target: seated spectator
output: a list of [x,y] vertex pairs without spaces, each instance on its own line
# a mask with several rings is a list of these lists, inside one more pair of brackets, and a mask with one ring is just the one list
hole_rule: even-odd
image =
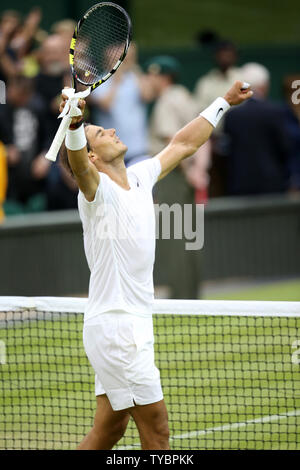
[[290,149],[289,139],[285,127],[285,120],[282,106],[274,103],[267,99],[270,81],[269,71],[262,65],[254,63],[244,65],[242,73],[244,80],[250,83],[254,94],[252,98],[239,107],[231,109],[225,116],[224,132],[228,141],[227,173],[226,186],[228,195],[254,195],[270,193],[278,193],[286,191],[288,187],[288,160]]
[[4,144],[0,141],[0,223],[3,221],[4,217],[3,204],[5,200],[6,196],[7,184],[7,169],[6,152]]
[[152,90],[146,76],[141,71],[137,65],[137,47],[135,43],[131,43],[126,59],[122,65],[109,81],[105,83],[95,90],[91,96],[90,101],[93,105],[92,116],[92,123],[99,125],[105,128],[115,128],[121,140],[127,145],[129,149],[125,157],[125,164],[127,166],[149,157],[149,147],[147,127],[147,110],[146,103],[152,100],[153,96]]
[[45,120],[45,115],[43,106],[34,93],[32,80],[21,76],[17,76],[9,80],[7,88],[7,102],[6,106],[0,106],[0,135],[5,135],[7,147],[7,156],[9,176],[8,194],[8,198],[25,204],[31,196],[43,190],[44,179],[45,175],[44,172],[37,172],[35,167],[37,162],[44,161],[44,155],[48,146],[48,137],[47,130],[44,126]]
[[284,81],[284,94],[286,102],[285,114],[287,131],[291,145],[291,151],[288,162],[289,170],[289,182],[288,184],[290,193],[300,195],[300,102],[299,104],[300,96],[300,73],[299,75],[287,76]]

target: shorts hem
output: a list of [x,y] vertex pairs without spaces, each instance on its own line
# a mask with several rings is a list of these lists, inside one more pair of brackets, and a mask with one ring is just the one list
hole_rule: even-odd
[[[137,399],[133,394],[130,398],[130,403],[129,405],[129,401],[125,404],[120,405],[112,404],[110,400],[111,405],[114,411],[118,411],[130,408],[137,406],[142,406],[156,403],[160,401],[164,398],[162,393],[152,398],[146,399]],[[109,397],[107,394],[108,398],[109,400]]]

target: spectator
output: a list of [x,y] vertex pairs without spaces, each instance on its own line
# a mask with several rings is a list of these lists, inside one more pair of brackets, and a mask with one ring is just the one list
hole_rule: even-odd
[[128,146],[129,150],[126,155],[125,160],[126,167],[148,157],[149,149],[147,127],[147,110],[146,103],[152,100],[153,96],[152,90],[147,77],[143,75],[137,65],[137,46],[133,42],[130,47],[125,61],[112,78],[95,90],[91,96],[91,102],[93,105],[92,120],[94,124],[99,125],[105,128],[113,128],[117,129],[118,135],[123,142]]
[[45,34],[38,28],[41,20],[41,11],[38,7],[34,7],[29,13],[22,23],[19,13],[12,10],[9,10],[3,13],[0,24],[0,55],[1,59],[0,64],[0,79],[5,80],[18,74],[33,74],[36,70],[35,60],[31,53],[37,41],[38,36]]
[[285,127],[285,120],[282,106],[273,103],[267,99],[270,81],[270,74],[264,66],[254,63],[249,63],[242,68],[243,79],[251,84],[254,95],[248,102],[238,108],[231,109],[225,116],[224,131],[228,139],[227,178],[227,195],[249,195],[285,192],[288,186],[287,173],[287,163],[290,150],[289,140]]
[[70,86],[70,71],[68,59],[69,43],[66,39],[58,35],[51,35],[43,42],[38,55],[40,67],[40,71],[35,80],[35,88],[37,93],[42,99],[47,110],[47,116],[46,116],[49,135],[53,137],[55,134],[59,124],[57,117],[58,101],[61,91],[64,87],[66,85]]
[[[214,51],[214,56],[216,67],[209,71],[207,74],[200,78],[196,84],[194,96],[197,104],[197,111],[200,112],[208,106],[219,96],[224,96],[225,92],[232,84],[236,80],[240,80],[240,70],[236,65],[238,56],[236,46],[231,42],[227,40],[220,40],[215,44]],[[225,191],[224,170],[224,161],[220,145],[220,137],[222,132],[223,122],[223,120],[214,131],[211,138],[210,173],[210,182],[208,192],[210,197],[223,196]]]
[[70,19],[65,19],[55,23],[51,26],[51,30],[52,34],[57,35],[59,35],[65,38],[66,38],[70,45],[72,39],[76,23],[74,20]]
[[[300,75],[295,75],[291,76],[287,76],[284,81],[284,94],[286,102],[285,110],[286,126],[287,131],[291,144],[291,151],[288,162],[289,170],[289,181],[288,186],[291,193],[299,195],[300,193],[300,108],[299,101]],[[297,86],[298,90],[294,88]]]
[[[167,144],[174,133],[195,117],[197,113],[195,104],[189,91],[181,85],[177,84],[180,65],[174,58],[167,56],[158,56],[151,60],[148,65],[148,72],[151,77],[152,83],[152,88],[158,98],[154,106],[150,121],[150,154],[154,155],[160,152]],[[210,160],[211,145],[209,141],[198,150],[196,154],[183,162],[179,171],[185,175],[184,184],[189,183],[190,186],[203,194],[203,199],[197,202],[203,202],[207,199],[206,191],[208,184],[208,171]]]
[[[59,34],[50,35],[43,43],[39,54],[40,72],[36,78],[36,91],[42,99],[46,108],[46,119],[45,124],[47,128],[49,141],[48,148],[52,140],[60,123],[58,119],[58,103],[61,91],[66,86],[70,86],[70,72],[68,58],[70,39],[70,28],[67,35],[66,30],[62,33],[58,23],[54,28]],[[45,189],[48,210],[54,210],[76,208],[77,204],[77,194],[78,190],[74,183],[61,167],[58,163],[51,164],[43,158],[35,167],[37,175],[44,175],[47,179]]]
[[30,53],[33,46],[38,29],[41,21],[42,15],[41,11],[39,7],[34,7],[29,13],[22,24],[16,29],[10,43],[10,46],[14,52],[18,60],[21,61],[26,55]]
[[219,41],[215,49],[215,57],[216,67],[211,70],[197,81],[195,89],[195,97],[197,104],[199,113],[207,107],[219,96],[223,96],[236,80],[240,80],[240,69],[236,67],[237,60],[238,56],[236,47],[231,41]]
[[8,78],[13,76],[17,74],[20,69],[20,65],[17,56],[15,52],[10,46],[11,41],[19,26],[21,21],[20,16],[18,12],[12,10],[8,10],[3,13],[1,17],[0,24],[0,79],[6,82]]
[[45,117],[43,106],[34,93],[32,80],[28,78],[20,76],[16,76],[8,81],[7,92],[7,105],[0,107],[0,135],[5,135],[7,147],[7,156],[9,175],[8,198],[25,204],[31,196],[43,190],[44,174],[40,172],[36,172],[35,165],[44,158],[43,156],[48,146],[47,132],[44,127]]
[[[168,143],[173,135],[182,127],[197,115],[192,97],[188,90],[177,83],[181,66],[174,58],[167,56],[158,56],[149,61],[147,67],[148,73],[157,96],[157,100],[153,108],[150,120],[150,145],[151,156],[159,153]],[[199,278],[197,271],[197,258],[194,252],[185,250],[185,238],[181,240],[157,240],[157,261],[154,272],[156,284],[162,282],[171,288],[170,297],[175,298],[197,298]],[[156,186],[156,198],[159,204],[165,203],[171,206],[175,203],[181,204],[182,208],[184,204],[192,204],[195,210],[195,190],[189,183],[199,184],[193,172],[195,168],[194,156],[190,160],[186,160],[183,165],[172,172],[161,182]],[[175,258],[180,268],[173,269],[172,263]],[[201,149],[201,159],[207,147]]]
[[4,217],[3,204],[5,200],[6,196],[7,184],[7,169],[6,152],[4,144],[0,141],[0,223],[3,221]]

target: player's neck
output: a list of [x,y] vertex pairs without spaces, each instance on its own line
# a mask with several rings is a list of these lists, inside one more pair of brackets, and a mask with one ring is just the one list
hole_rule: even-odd
[[126,168],[124,163],[124,159],[120,159],[116,159],[109,163],[105,165],[105,169],[101,170],[104,172],[116,183],[121,187],[126,190],[130,190],[130,186],[128,181]]

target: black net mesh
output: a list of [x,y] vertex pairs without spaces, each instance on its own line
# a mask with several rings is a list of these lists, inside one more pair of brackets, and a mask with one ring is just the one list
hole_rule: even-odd
[[79,30],[74,53],[74,70],[80,81],[90,85],[102,79],[111,71],[122,56],[126,48],[130,27],[128,19],[121,9],[111,5],[105,5],[95,9],[82,24]]
[[[175,315],[156,314],[154,320],[156,363],[160,370],[163,390],[169,414],[172,449],[300,449],[300,317],[239,316]],[[94,383],[94,373],[86,357],[82,343],[83,314],[43,312],[32,309],[15,312],[0,312],[0,449],[74,449],[91,427],[95,410]],[[117,448],[140,449],[140,444],[134,423],[130,421],[126,434]]]

